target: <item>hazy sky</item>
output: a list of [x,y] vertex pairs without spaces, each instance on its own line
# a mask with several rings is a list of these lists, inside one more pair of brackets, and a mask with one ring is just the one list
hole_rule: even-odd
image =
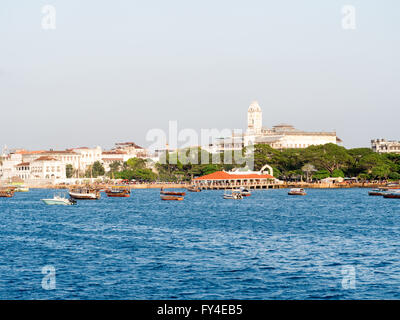
[[[148,130],[154,128],[167,129],[169,120],[177,120],[180,128],[246,128],[246,111],[252,100],[258,100],[263,110],[263,125],[267,127],[284,122],[305,130],[336,130],[346,147],[369,146],[371,138],[400,139],[399,121],[400,115],[400,2],[396,0],[323,1],[319,0],[261,1],[210,0],[193,1],[63,0],[2,0],[0,4],[0,106],[1,110],[0,145],[32,149],[95,146],[111,147],[114,142],[131,141],[146,145],[145,137]],[[56,8],[56,30],[42,30],[42,7],[48,3]],[[342,5],[352,4],[356,10],[356,30],[342,29]]]

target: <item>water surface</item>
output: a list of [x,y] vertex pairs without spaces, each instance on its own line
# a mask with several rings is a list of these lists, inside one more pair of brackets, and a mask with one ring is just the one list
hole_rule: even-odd
[[[32,190],[28,193],[18,193],[11,199],[0,198],[0,299],[396,299],[400,298],[400,200],[368,196],[366,189],[309,190],[306,197],[287,197],[287,190],[255,190],[252,196],[239,201],[222,200],[223,191],[206,191],[188,194],[183,202],[160,201],[158,190],[134,190],[130,198],[123,199],[102,197],[100,201],[79,201],[77,206],[47,206],[40,202],[41,198],[54,196],[55,190]],[[56,269],[56,290],[42,289],[42,268],[48,264]],[[343,289],[343,273],[352,275],[348,270],[355,270],[355,289]]]

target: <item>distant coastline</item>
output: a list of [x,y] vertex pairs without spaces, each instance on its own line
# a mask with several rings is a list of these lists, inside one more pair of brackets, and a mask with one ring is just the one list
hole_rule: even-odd
[[[386,186],[386,183],[350,183],[337,183],[333,184],[327,183],[293,183],[290,182],[277,185],[269,189],[285,189],[296,188],[319,189],[341,189],[364,188],[376,188]],[[185,188],[189,187],[192,183],[143,183],[139,184],[126,185],[129,189],[150,189],[173,188]],[[68,189],[78,187],[84,185],[42,185],[28,186],[32,189]],[[116,184],[98,184],[99,189],[105,189],[113,186]],[[221,188],[218,190],[223,190],[226,188]],[[260,188],[255,190],[261,190]],[[268,190],[267,188],[262,190]]]

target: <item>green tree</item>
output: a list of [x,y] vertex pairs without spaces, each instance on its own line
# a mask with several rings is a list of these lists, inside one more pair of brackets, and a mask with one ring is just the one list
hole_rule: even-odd
[[102,164],[98,161],[97,161],[88,167],[88,168],[85,173],[85,177],[92,178],[96,178],[105,174],[105,170]]
[[136,158],[132,158],[128,159],[126,163],[128,167],[127,169],[135,170],[140,169],[142,169],[146,168],[146,160],[141,158],[137,158],[136,156]]
[[317,180],[320,180],[330,177],[330,175],[331,175],[329,171],[325,169],[317,171],[313,174],[313,178]]
[[345,148],[332,143],[327,143],[329,144],[315,146],[311,146],[306,149],[304,155],[306,159],[317,167],[317,169],[323,169],[328,170],[332,174],[334,170],[339,169],[343,170],[347,168],[351,163],[353,159],[347,152]]
[[75,172],[75,171],[72,165],[71,164],[67,164],[66,167],[66,177],[68,178],[72,178]]

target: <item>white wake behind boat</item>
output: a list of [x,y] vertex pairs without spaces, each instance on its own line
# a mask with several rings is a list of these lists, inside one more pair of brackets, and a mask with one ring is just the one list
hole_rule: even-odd
[[57,196],[52,197],[54,198],[48,199],[41,199],[41,201],[48,205],[75,205],[76,203],[76,201],[72,199],[70,199],[63,197]]

